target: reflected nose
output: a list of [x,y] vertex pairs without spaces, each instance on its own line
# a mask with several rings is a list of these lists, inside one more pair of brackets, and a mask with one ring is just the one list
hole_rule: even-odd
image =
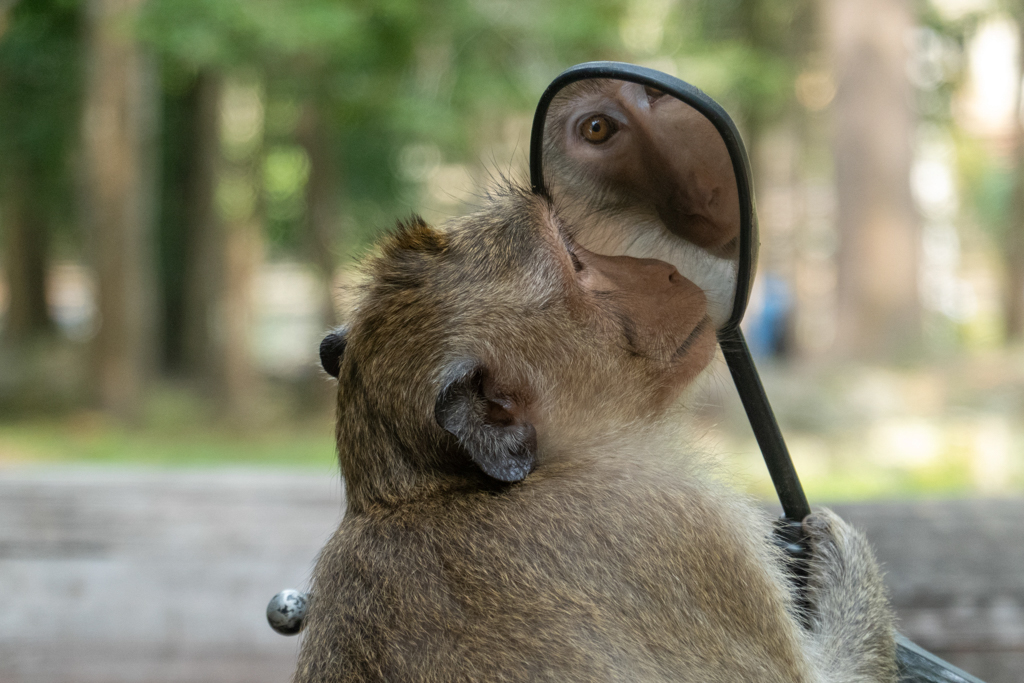
[[662,290],[667,286],[696,286],[681,274],[674,265],[657,259],[631,257],[627,256],[609,256],[590,253],[587,259],[589,264],[624,289],[646,290],[650,293]]
[[675,266],[669,263],[655,259],[643,258],[645,259],[635,259],[653,281],[663,281],[667,278],[670,283],[677,284],[681,284],[686,281]]

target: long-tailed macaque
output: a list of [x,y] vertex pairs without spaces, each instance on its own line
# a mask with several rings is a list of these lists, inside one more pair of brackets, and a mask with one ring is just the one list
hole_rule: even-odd
[[711,362],[717,342],[704,291],[665,261],[596,254],[574,239],[583,217],[538,194],[511,187],[490,197],[479,211],[435,229],[415,219],[385,238],[365,266],[366,277],[344,336],[328,342],[325,363],[338,378],[337,445],[346,488],[347,514],[317,561],[295,683],[495,681],[769,683],[895,681],[893,626],[878,570],[864,538],[826,511],[803,522],[813,551],[805,613],[799,614],[783,558],[771,541],[771,523],[761,511],[711,476],[702,458],[680,446],[676,398]]

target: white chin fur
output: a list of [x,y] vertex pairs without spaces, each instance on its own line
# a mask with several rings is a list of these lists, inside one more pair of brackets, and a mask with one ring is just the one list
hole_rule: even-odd
[[706,294],[709,315],[717,329],[727,321],[732,310],[738,265],[736,261],[719,258],[696,246],[669,233],[659,221],[641,219],[633,223],[630,231],[623,230],[621,221],[609,221],[580,232],[575,237],[586,249],[605,255],[624,255],[639,258],[653,258],[672,264],[685,277],[701,288]]

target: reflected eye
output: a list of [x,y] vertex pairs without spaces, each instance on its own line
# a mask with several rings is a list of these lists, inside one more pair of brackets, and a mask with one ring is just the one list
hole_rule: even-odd
[[605,142],[613,136],[618,129],[617,124],[608,117],[602,114],[596,114],[586,118],[580,125],[579,131],[585,140],[593,144],[600,144]]

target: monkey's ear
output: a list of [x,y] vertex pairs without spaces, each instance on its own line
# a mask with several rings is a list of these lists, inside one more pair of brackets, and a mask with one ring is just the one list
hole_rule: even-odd
[[436,399],[434,410],[436,422],[445,430],[457,438],[475,464],[487,475],[502,482],[518,482],[525,478],[535,466],[537,445],[534,425],[522,418],[521,407],[514,400],[497,393],[489,379],[487,368],[474,361],[461,361],[451,367],[444,384]]
[[320,358],[322,366],[327,373],[335,378],[339,378],[341,358],[345,350],[347,338],[347,328],[341,327],[330,333],[322,340],[319,350]]

